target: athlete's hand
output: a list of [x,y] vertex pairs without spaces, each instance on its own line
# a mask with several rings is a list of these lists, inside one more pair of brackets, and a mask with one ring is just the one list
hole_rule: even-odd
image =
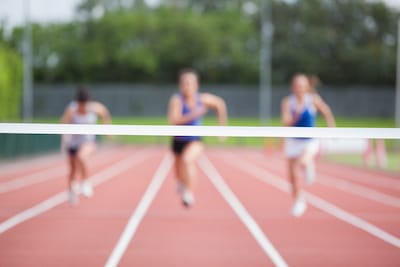
[[297,112],[293,114],[292,121],[292,126],[293,126],[299,121],[301,114],[301,112],[297,111],[295,111]]
[[198,118],[203,116],[208,112],[208,108],[206,106],[202,105],[203,106],[197,107],[194,111],[193,109],[192,114],[194,118]]

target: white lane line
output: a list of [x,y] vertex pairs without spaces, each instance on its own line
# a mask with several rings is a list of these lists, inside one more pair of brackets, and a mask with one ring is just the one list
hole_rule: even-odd
[[[324,170],[317,173],[326,173],[317,175],[322,179],[317,179],[316,182],[322,185],[329,187],[333,187],[342,191],[365,198],[366,199],[374,201],[386,205],[398,208],[400,208],[400,198],[395,197],[367,187],[362,185],[356,184],[358,183],[348,181],[347,179],[334,177],[331,175],[326,175],[327,171]],[[282,161],[278,161],[275,159],[269,162],[273,164],[274,168],[278,165],[282,165]],[[254,158],[256,157],[256,160],[263,160],[257,154]],[[258,165],[262,163],[257,162]]]
[[[360,229],[396,247],[400,248],[400,240],[399,238],[356,216],[306,191],[305,193],[308,203],[316,208]],[[240,161],[232,155],[226,155],[223,157],[219,156],[226,163],[250,174],[256,178],[277,188],[284,192],[289,193],[290,191],[290,184],[281,178],[270,173],[261,168],[258,167],[254,164],[244,163],[244,160]],[[230,157],[230,161],[226,159]]]
[[5,193],[25,187],[46,181],[55,178],[63,176],[62,172],[61,175],[59,170],[63,168],[59,166],[54,168],[48,169],[44,171],[38,172],[34,174],[29,175],[13,180],[6,182],[0,184],[0,194]]
[[[65,166],[65,164],[53,168],[42,171],[40,171],[34,174],[28,175],[6,182],[0,184],[0,194],[6,193],[26,187],[54,179],[59,178],[66,175],[66,168],[64,173],[60,173]],[[95,163],[92,167],[104,166],[105,162],[110,163],[110,157],[122,157],[119,152],[117,153],[113,151],[116,155],[104,154],[104,149],[102,154],[94,158]],[[101,150],[98,151],[101,153]]]
[[222,177],[208,159],[204,157],[202,157],[199,163],[203,171],[226,201],[239,218],[244,224],[250,232],[260,246],[263,250],[269,257],[275,266],[283,267],[288,265],[279,253],[266,236],[262,230],[243,205],[231,190]]
[[[357,184],[370,185],[376,186],[381,188],[385,188],[393,190],[400,190],[400,179],[393,178],[389,177],[385,174],[371,174],[368,170],[364,170],[357,168],[352,168],[348,166],[343,165],[345,169],[338,168],[339,165],[328,166],[332,164],[330,163],[323,162],[320,167],[319,173],[331,172],[330,176],[332,177],[333,175],[337,176],[335,179],[342,179],[349,180]],[[256,157],[265,162],[266,158],[265,153],[257,152]],[[278,161],[275,158],[274,162]],[[335,173],[333,174],[332,169]],[[283,158],[280,159],[283,160]]]
[[112,252],[105,265],[107,267],[113,267],[118,265],[129,244],[134,236],[138,227],[152,202],[159,190],[168,173],[172,166],[173,161],[171,155],[167,154],[163,159],[155,173],[152,180],[137,207],[134,211],[129,220],[117,243]]
[[19,172],[27,168],[38,167],[36,166],[40,165],[39,167],[44,165],[46,166],[51,165],[60,164],[64,161],[60,153],[57,153],[53,152],[50,154],[42,155],[37,158],[31,159],[17,159],[12,161],[10,160],[6,160],[5,162],[1,162],[0,165],[1,170],[2,168],[2,175],[18,175]]
[[[353,168],[346,166],[344,170],[340,170],[336,168],[335,171],[336,175],[347,178],[345,180],[352,180],[353,182],[371,185],[377,186],[382,188],[386,188],[397,191],[400,190],[400,180],[393,177],[393,178],[388,177],[383,174],[382,175],[378,174],[372,174],[365,171],[360,170],[356,168]],[[321,167],[321,171],[326,172],[326,168],[333,168],[326,165],[329,163],[324,163]],[[377,179],[377,175],[379,175],[379,179]]]
[[[45,212],[67,201],[67,191],[63,191],[36,205],[13,216],[0,224],[0,234],[1,234],[20,224]],[[141,155],[136,154],[124,160],[119,162],[104,170],[96,174],[89,178],[92,182],[94,186],[101,184],[121,173],[127,170],[135,165],[140,163],[144,161],[150,154],[145,156],[144,152],[139,154]]]
[[350,193],[371,200],[387,205],[395,207],[400,209],[400,199],[380,192],[366,187],[361,185],[358,185],[354,183],[343,180],[339,178],[331,178],[325,175],[317,175],[323,178],[316,181],[323,185],[336,188],[348,193]]

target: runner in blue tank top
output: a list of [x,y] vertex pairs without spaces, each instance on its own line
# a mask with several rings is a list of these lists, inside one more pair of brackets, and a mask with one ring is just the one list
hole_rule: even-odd
[[[292,94],[283,99],[281,105],[281,118],[283,126],[302,127],[314,127],[316,118],[318,111],[322,114],[328,126],[335,127],[335,120],[330,108],[317,93],[310,92],[311,87],[307,76],[303,74],[297,74],[292,80]],[[294,203],[292,210],[292,214],[297,217],[302,215],[306,209],[306,204],[304,199],[300,192],[298,177],[298,173],[299,169],[304,170],[304,178],[309,185],[315,180],[315,157],[319,149],[319,144],[317,139],[311,138],[289,138],[285,140],[285,153],[288,160],[288,169],[290,181],[292,184],[292,192]]]
[[[219,121],[219,125],[226,125],[227,121],[227,113],[225,101],[221,98],[215,95],[208,93],[198,93],[199,83],[197,74],[194,70],[186,69],[179,72],[179,86],[180,92],[172,96],[169,103],[168,112],[168,118],[171,125],[201,125],[201,120],[209,108],[215,110]],[[197,172],[195,162],[203,151],[204,147],[199,136],[173,136],[171,146],[175,159],[175,167],[179,193],[181,194],[183,204],[188,207],[194,204],[194,191],[197,180]]]

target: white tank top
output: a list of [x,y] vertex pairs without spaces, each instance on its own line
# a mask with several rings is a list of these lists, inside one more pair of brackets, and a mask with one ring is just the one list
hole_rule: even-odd
[[[74,124],[96,124],[97,122],[97,115],[92,109],[92,105],[89,101],[86,105],[87,105],[87,109],[85,114],[82,114],[78,112],[78,103],[74,102],[70,103],[69,108],[72,109],[72,118],[71,123]],[[94,141],[96,136],[92,135],[71,135],[68,142],[69,146],[79,146],[84,143],[88,141]]]

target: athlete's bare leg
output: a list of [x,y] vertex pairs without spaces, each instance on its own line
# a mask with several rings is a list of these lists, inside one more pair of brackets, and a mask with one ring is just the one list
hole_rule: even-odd
[[175,157],[175,166],[177,174],[178,181],[184,185],[184,190],[183,194],[187,193],[189,194],[193,194],[197,181],[197,172],[196,161],[202,153],[204,149],[203,144],[199,141],[194,141],[187,145],[181,155]]
[[291,188],[291,192],[293,197],[293,199],[297,199],[297,198],[299,195],[299,188],[296,170],[297,160],[296,158],[289,158],[288,161],[288,167],[289,179],[292,186]]
[[292,207],[292,211],[291,211],[293,216],[298,217],[302,215],[305,211],[307,206],[305,201],[303,198],[300,187],[300,182],[298,176],[298,170],[301,166],[301,163],[300,158],[289,158],[288,163],[289,178],[292,186],[291,190],[294,202]]
[[68,186],[71,190],[72,186],[73,182],[75,182],[76,179],[77,167],[76,155],[69,155],[68,159],[69,169],[68,182]]
[[385,142],[383,139],[380,139],[376,140],[376,156],[378,167],[382,168],[382,169],[386,167],[387,165],[387,155],[386,151]]
[[304,172],[305,179],[308,185],[312,184],[315,180],[315,161],[316,155],[315,151],[306,150],[301,156],[299,159],[299,163],[304,171]]
[[96,148],[96,144],[93,142],[89,142],[84,144],[80,147],[77,157],[77,165],[79,168],[82,180],[81,187],[82,194],[87,197],[91,197],[93,195],[93,191],[92,187],[87,180],[88,176],[88,169],[87,165],[88,157],[94,152]]
[[87,142],[89,143],[82,144],[78,152],[77,157],[77,161],[81,175],[81,179],[84,180],[88,178],[87,162],[88,158],[95,150],[96,146],[94,142]]

